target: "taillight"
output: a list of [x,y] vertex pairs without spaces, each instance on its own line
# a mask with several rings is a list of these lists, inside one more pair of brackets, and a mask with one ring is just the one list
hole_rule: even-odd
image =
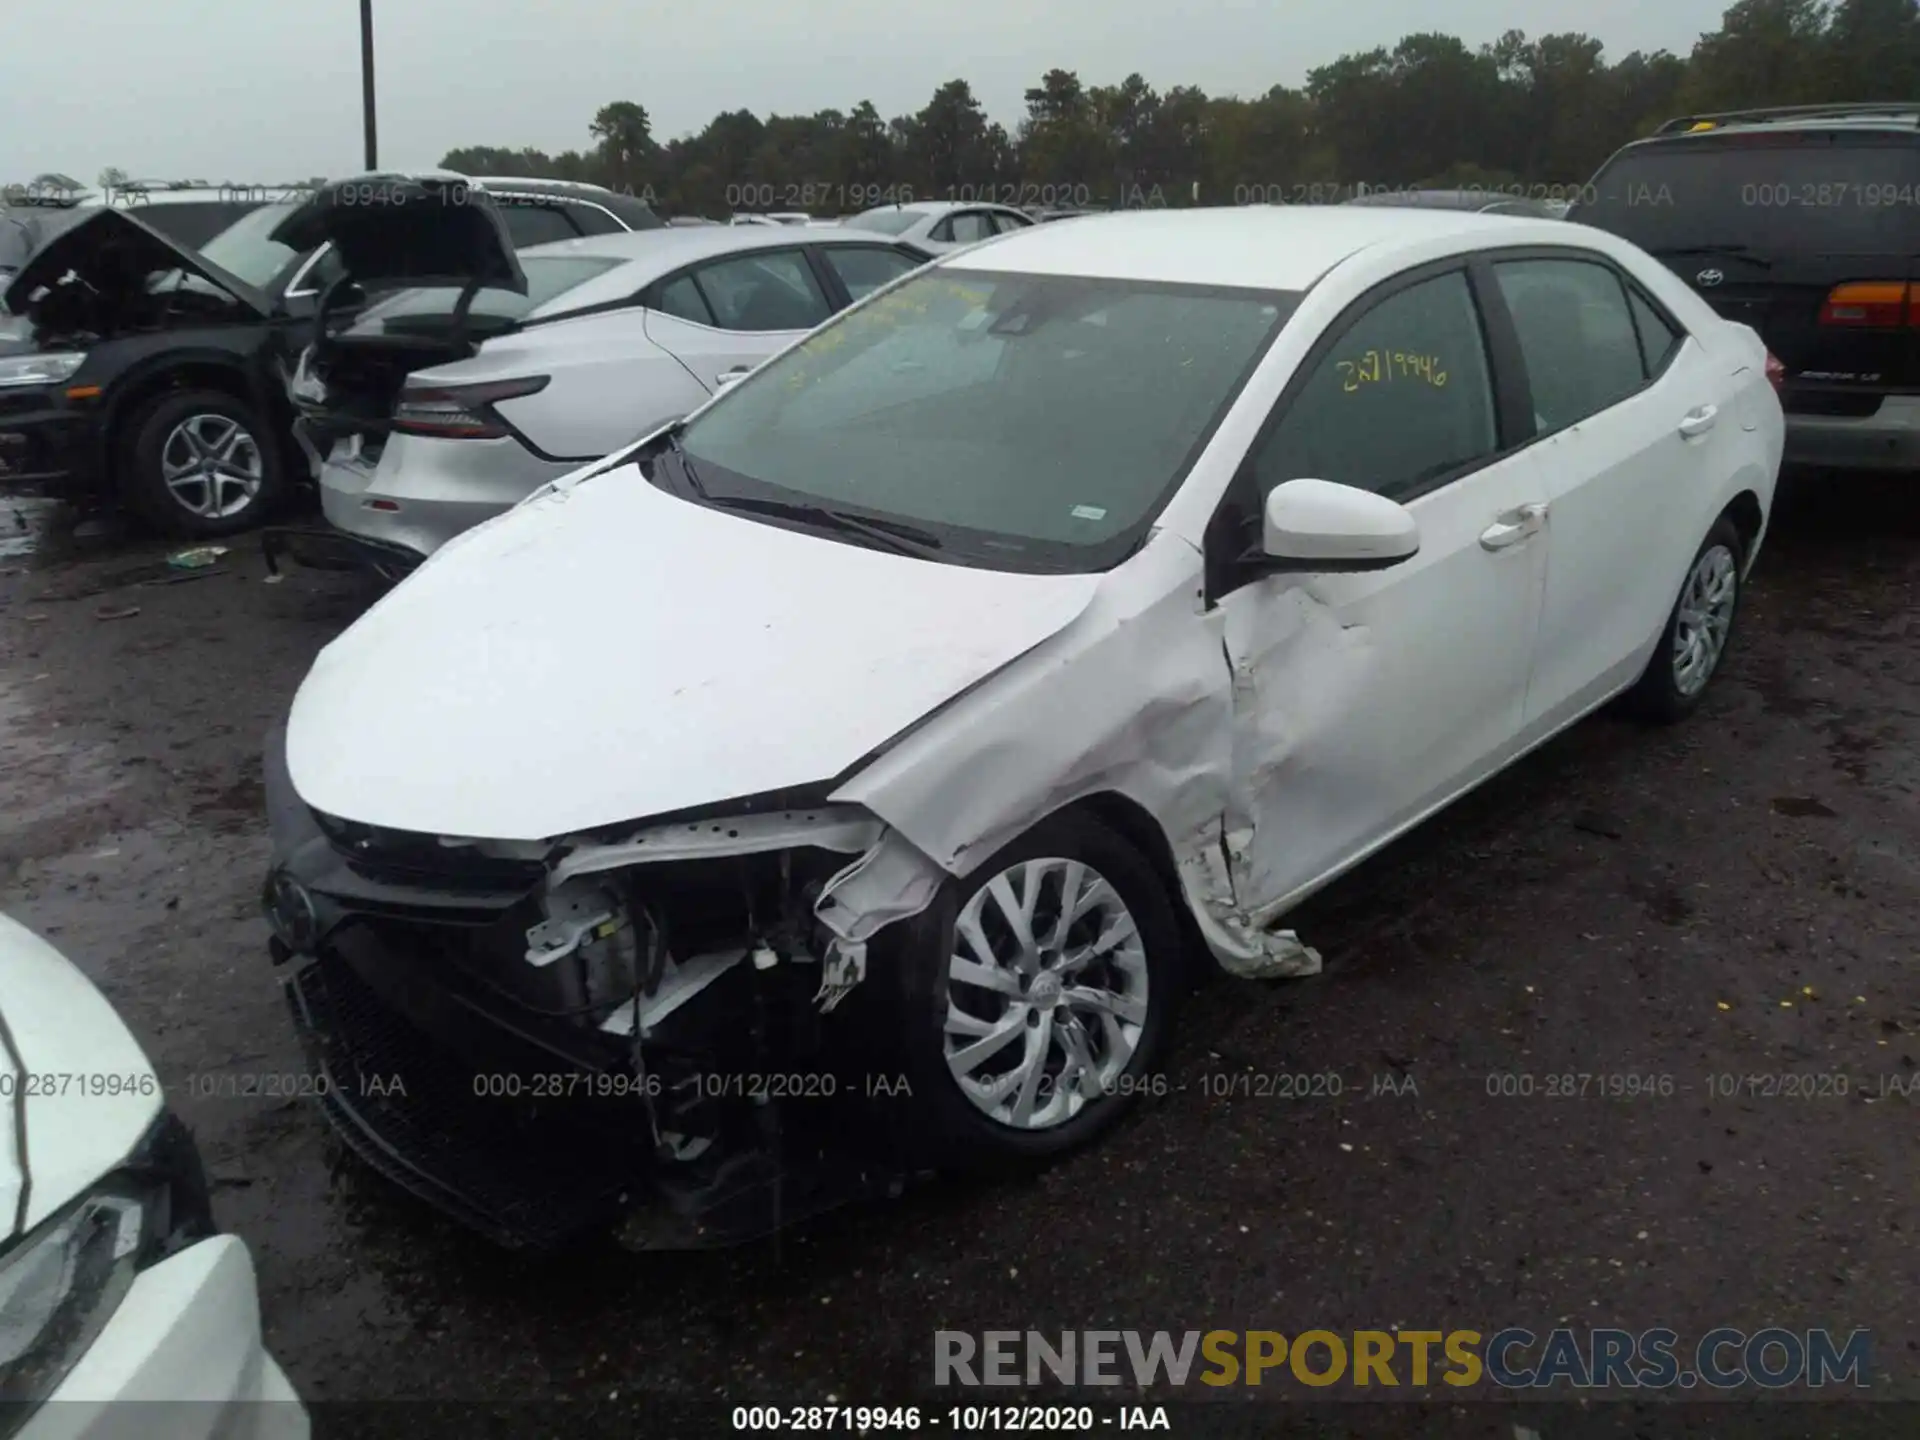
[[1916,315],[1920,315],[1920,294],[1906,282],[1888,281],[1845,282],[1830,291],[1820,311],[1819,321],[1822,325],[1879,328],[1896,327],[1913,322]]
[[548,375],[464,385],[417,385],[409,383],[402,389],[392,419],[392,429],[399,433],[440,438],[504,438],[512,433],[492,407],[500,402],[539,393],[551,383]]
[[1786,378],[1785,368],[1780,360],[1769,351],[1766,355],[1764,371],[1767,380],[1778,393],[1783,389]]

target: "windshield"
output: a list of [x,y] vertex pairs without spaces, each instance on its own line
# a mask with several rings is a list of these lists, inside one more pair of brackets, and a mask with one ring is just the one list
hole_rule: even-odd
[[[625,262],[617,258],[585,256],[537,256],[522,254],[519,259],[528,283],[528,294],[521,295],[508,290],[488,288],[478,291],[469,313],[475,317],[495,321],[517,322],[539,308],[589,280]],[[386,324],[417,316],[450,316],[461,292],[459,287],[418,287],[399,291],[378,301],[364,312],[361,322]]]
[[1104,569],[1129,553],[1179,482],[1299,297],[1289,293],[940,268],[914,277],[831,323],[766,365],[684,429],[680,442],[691,476],[710,494],[825,506],[904,521],[937,534],[951,558],[1009,569]]
[[1904,254],[1910,249],[1914,186],[1920,183],[1920,150],[1908,139],[1816,131],[1757,137],[1714,137],[1661,143],[1623,152],[1594,178],[1592,198],[1574,207],[1567,218],[1618,234],[1655,253],[1702,246],[1738,246],[1759,251]]
[[847,218],[840,223],[888,235],[901,235],[923,217],[917,212],[889,208],[869,210]]
[[269,238],[271,231],[297,207],[284,203],[261,206],[234,222],[199,247],[204,256],[222,269],[259,289],[266,289],[276,276],[299,257],[298,252]]

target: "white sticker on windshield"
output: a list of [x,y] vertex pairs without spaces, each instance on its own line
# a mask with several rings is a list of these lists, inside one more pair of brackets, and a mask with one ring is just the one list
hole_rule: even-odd
[[1076,505],[1070,512],[1073,518],[1092,521],[1098,521],[1103,519],[1107,513],[1106,508],[1084,505]]

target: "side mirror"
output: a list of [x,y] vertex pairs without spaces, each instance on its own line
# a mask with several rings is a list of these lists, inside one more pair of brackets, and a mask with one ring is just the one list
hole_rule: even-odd
[[1263,548],[1267,569],[1311,573],[1366,571],[1389,568],[1419,553],[1419,530],[1415,516],[1397,501],[1356,487],[1315,479],[1296,479],[1277,486],[1267,497],[1263,520]]

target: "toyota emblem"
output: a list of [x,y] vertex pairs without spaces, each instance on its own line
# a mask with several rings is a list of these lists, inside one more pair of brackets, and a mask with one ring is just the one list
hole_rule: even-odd
[[1701,271],[1696,275],[1696,281],[1700,286],[1709,288],[1720,285],[1725,279],[1724,273],[1716,268],[1709,268]]

